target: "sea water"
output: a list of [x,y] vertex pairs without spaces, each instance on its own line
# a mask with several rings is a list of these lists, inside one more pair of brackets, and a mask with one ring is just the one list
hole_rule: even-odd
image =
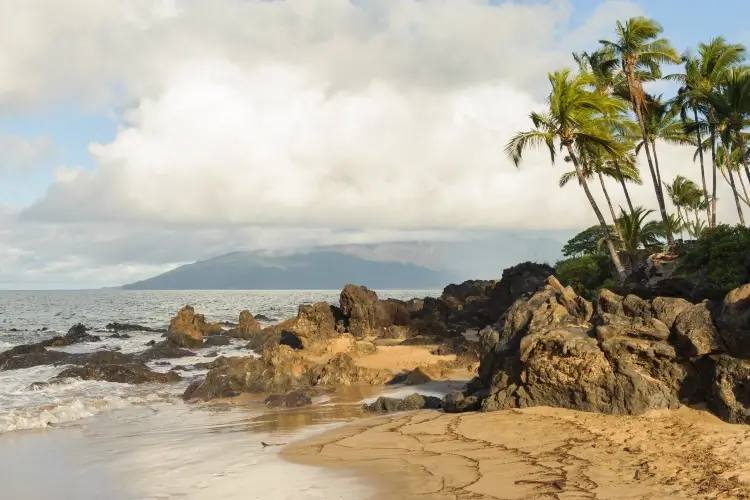
[[[0,372],[0,497],[4,500],[85,499],[204,499],[368,498],[369,486],[339,471],[334,473],[285,462],[277,456],[282,445],[333,425],[342,425],[355,413],[343,405],[320,401],[312,408],[289,411],[270,411],[260,402],[237,408],[187,406],[180,396],[190,382],[206,371],[179,372],[184,378],[180,383],[135,385],[70,379],[55,384],[43,385],[66,367],[49,365]],[[178,309],[189,304],[213,322],[235,322],[243,308],[277,322],[294,316],[300,303],[338,302],[338,291],[104,291],[0,292],[0,351],[63,334],[75,323],[83,323],[103,340],[50,349],[81,353],[108,349],[130,354],[147,349],[149,340],[161,341],[161,333],[127,332],[130,338],[113,338],[103,328],[109,322],[132,323],[154,328],[165,328]],[[219,356],[242,356],[255,355],[243,347],[246,342],[233,339],[230,345],[200,349],[195,357],[152,361],[147,364],[156,371],[168,371],[171,367],[210,361]],[[404,299],[436,295],[436,291],[380,291],[379,296]],[[371,398],[364,394],[350,402],[352,410]]]

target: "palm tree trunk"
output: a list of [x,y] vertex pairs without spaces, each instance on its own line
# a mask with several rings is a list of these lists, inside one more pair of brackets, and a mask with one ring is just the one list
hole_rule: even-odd
[[733,174],[731,168],[727,168],[728,173],[730,182],[731,189],[732,189],[736,204],[737,211],[738,213],[740,222],[742,226],[745,226],[744,218],[741,206],[740,201],[736,187]]
[[739,173],[738,177],[743,191],[744,197],[740,196],[741,201],[747,205],[750,206],[750,205],[747,188],[741,175]]
[[618,178],[622,186],[631,214],[634,213],[634,209],[623,175],[618,162],[616,160],[614,163],[617,172]]
[[686,217],[684,218],[683,219],[682,213],[680,207],[677,207],[678,215],[681,221],[680,234],[681,239],[684,241],[684,233],[685,227],[687,223]]
[[588,186],[587,182],[582,173],[576,156],[571,145],[566,143],[567,149],[577,174],[578,179],[580,184],[583,188],[587,198],[598,219],[603,231],[608,249],[613,263],[617,272],[619,280],[623,283],[626,278],[626,273],[618,254],[614,246],[609,228]]
[[[710,125],[711,144],[712,166],[712,186],[711,209],[711,214],[710,227],[716,227],[717,203],[717,175],[716,152],[716,142],[715,127]],[[711,116],[709,116],[709,121],[711,121]]]
[[655,140],[651,141],[651,145],[654,161],[657,178],[658,183],[662,198],[663,198],[663,186],[660,174],[660,170],[659,166],[658,157],[656,150]]
[[[694,115],[694,119],[696,124],[696,133],[698,146],[701,174],[702,183],[704,198],[709,201],[709,197],[708,193],[705,174],[704,159],[702,147],[702,139],[699,127],[697,126],[698,122],[698,113],[697,108],[693,108]],[[707,202],[706,206],[707,218],[708,223],[710,224],[711,218],[711,206]]]
[[[738,130],[737,135],[738,146],[740,151],[740,157],[747,176],[750,182],[750,169],[748,165],[748,161],[744,146],[744,140],[742,136],[742,132]],[[742,179],[741,173],[738,172],[738,176],[741,182],[746,200],[747,198],[747,192],[745,189],[744,181]]]
[[648,139],[643,117],[639,106],[634,103],[634,108],[639,124],[644,144],[643,144],[652,178],[657,199],[658,205],[662,220],[666,228],[667,242],[669,246],[674,246],[674,238],[668,226],[668,218],[661,185],[658,179],[651,152],[650,144]]
[[618,236],[622,239],[622,233],[620,227],[618,218],[613,208],[613,206],[605,184],[603,174],[599,171],[597,171],[598,176],[601,184],[602,189],[610,211],[614,224]]

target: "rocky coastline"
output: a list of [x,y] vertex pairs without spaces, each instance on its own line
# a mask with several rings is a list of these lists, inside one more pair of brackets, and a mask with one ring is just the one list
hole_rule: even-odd
[[[297,316],[265,328],[249,311],[242,311],[233,326],[210,322],[187,305],[172,318],[163,340],[134,355],[109,351],[81,355],[48,348],[102,340],[82,325],[74,325],[67,334],[34,344],[17,346],[0,354],[0,371],[46,364],[70,365],[58,376],[131,383],[180,381],[191,367],[176,367],[167,374],[152,371],[146,361],[191,356],[200,350],[229,343],[230,339],[246,341],[247,355],[218,358],[197,368],[208,369],[206,376],[193,381],[184,392],[184,400],[192,402],[234,397],[246,393],[271,395],[274,402],[307,402],[318,389],[357,384],[415,384],[454,377],[457,371],[468,380],[465,390],[446,395],[441,401],[416,396],[406,401],[379,401],[367,409],[378,412],[429,407],[452,413],[546,406],[617,415],[635,415],[654,410],[701,404],[729,423],[750,423],[750,283],[731,291],[720,300],[693,301],[694,292],[683,286],[659,285],[672,296],[653,296],[653,292],[636,288],[624,296],[603,289],[593,304],[559,282],[550,266],[527,262],[505,270],[499,282],[474,280],[446,286],[441,296],[408,300],[382,299],[364,286],[346,285],[336,306],[323,302],[299,306]],[[107,327],[116,335],[139,326],[113,323]],[[407,349],[429,350],[415,357],[411,354],[394,365]]]

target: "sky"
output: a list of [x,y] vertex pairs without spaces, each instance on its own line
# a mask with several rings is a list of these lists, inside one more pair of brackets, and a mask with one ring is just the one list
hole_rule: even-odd
[[[547,155],[531,152],[518,170],[504,157],[503,146],[514,132],[531,128],[527,113],[543,105],[549,71],[572,65],[570,52],[594,49],[599,39],[611,37],[616,20],[638,15],[652,16],[663,23],[666,35],[680,51],[720,34],[733,41],[750,42],[750,32],[745,26],[750,4],[743,0],[722,0],[720,8],[702,8],[698,17],[688,0],[526,0],[130,0],[0,0],[0,289],[83,288],[119,285],[152,276],[181,264],[237,250],[287,251],[317,246],[363,244],[397,245],[489,240],[487,258],[502,250],[502,236],[543,235],[572,234],[596,222],[591,209],[575,182],[561,190],[556,183],[566,164],[551,166]],[[681,173],[698,181],[698,170],[688,149],[659,144],[660,164],[665,178]],[[636,204],[655,206],[653,190],[646,185],[631,189]],[[719,218],[733,224],[737,218],[730,203],[719,203]],[[620,190],[612,184],[616,204],[624,204]],[[654,90],[672,92],[670,84],[659,84]]]

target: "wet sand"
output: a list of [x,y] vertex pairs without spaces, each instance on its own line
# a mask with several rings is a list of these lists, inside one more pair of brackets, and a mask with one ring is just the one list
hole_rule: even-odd
[[548,408],[538,408],[488,413],[443,414],[434,410],[363,420],[288,446],[281,455],[297,464],[324,466],[331,470],[353,470],[379,488],[373,499],[562,499],[750,499],[750,427],[726,424],[707,412],[684,407],[675,411],[661,411],[635,417],[620,417]]
[[399,397],[415,392],[441,394],[460,387],[464,382],[432,382],[421,386],[392,388],[365,385],[342,387],[316,398],[317,404],[301,408],[268,409],[257,394],[201,405],[186,405],[180,401],[162,402],[103,413],[93,418],[56,428],[12,432],[0,435],[0,500],[166,500],[171,499],[210,500],[221,499],[286,500],[329,499],[364,500],[372,497],[376,485],[351,471],[326,469],[288,462],[279,456],[284,446],[312,435],[339,427],[349,422],[372,416],[362,411],[362,401],[370,401],[383,394]]

